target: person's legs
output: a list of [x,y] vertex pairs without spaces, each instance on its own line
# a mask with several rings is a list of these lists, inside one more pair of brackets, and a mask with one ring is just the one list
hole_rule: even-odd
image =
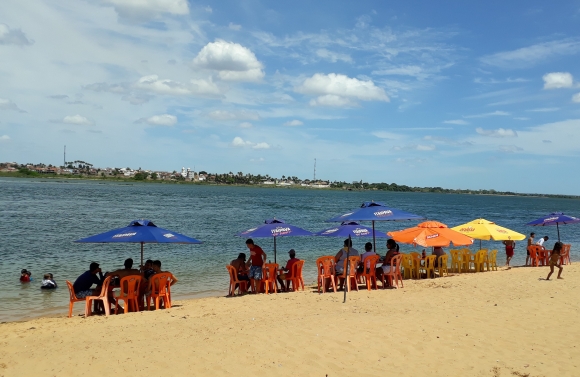
[[546,280],[549,280],[554,271],[554,266],[552,265],[550,265],[550,272],[547,277]]
[[284,280],[283,281],[282,276],[285,276],[283,275],[279,276],[277,276],[277,279],[281,287],[281,291],[285,291],[286,290]]
[[559,270],[557,277],[559,279],[564,279],[561,276],[563,269],[563,267],[559,264],[556,266],[560,269]]

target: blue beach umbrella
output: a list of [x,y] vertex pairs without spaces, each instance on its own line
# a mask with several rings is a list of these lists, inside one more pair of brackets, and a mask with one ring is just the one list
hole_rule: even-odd
[[75,241],[81,243],[141,243],[141,265],[143,265],[143,245],[146,243],[166,243],[189,244],[200,244],[203,242],[179,233],[158,227],[149,220],[142,219],[133,221],[126,227],[115,229]]
[[[352,237],[356,238],[361,237],[373,237],[373,229],[368,227],[363,226],[353,221],[346,221],[341,223],[341,225],[327,229],[314,233],[315,236],[336,237]],[[375,237],[383,238],[387,238],[386,233],[381,232],[377,232]]]
[[360,208],[356,209],[325,221],[330,222],[359,221],[372,221],[373,241],[373,245],[376,253],[376,244],[375,240],[376,236],[375,229],[375,221],[393,221],[416,220],[425,219],[421,216],[406,212],[399,209],[388,207],[384,203],[371,201],[369,202],[363,202]]
[[558,234],[558,241],[560,241],[559,224],[569,224],[580,223],[580,219],[575,217],[566,215],[561,212],[554,212],[546,216],[528,223],[525,225],[536,226],[551,226],[556,225]]
[[285,223],[284,220],[274,218],[265,220],[264,224],[247,230],[237,234],[238,237],[253,238],[265,238],[274,237],[274,250],[275,264],[276,262],[276,241],[277,237],[296,236],[312,236],[313,233],[293,225]]

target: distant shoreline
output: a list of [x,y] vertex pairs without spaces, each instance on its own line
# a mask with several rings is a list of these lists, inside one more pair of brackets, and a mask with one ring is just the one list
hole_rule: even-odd
[[493,193],[477,191],[490,191],[488,190],[469,190],[441,189],[445,191],[432,191],[433,188],[417,188],[413,190],[387,190],[374,188],[370,189],[356,188],[322,187],[315,187],[296,185],[284,186],[272,184],[267,185],[261,184],[246,184],[234,183],[230,184],[198,181],[154,180],[149,179],[145,180],[137,180],[133,178],[109,177],[86,177],[88,176],[77,177],[58,175],[46,175],[32,176],[19,173],[14,173],[0,172],[0,178],[13,178],[49,180],[76,181],[109,182],[137,184],[167,184],[188,185],[211,186],[240,187],[263,188],[290,189],[327,190],[338,191],[354,191],[358,192],[367,191],[400,192],[430,193],[489,196],[522,197],[553,198],[579,200],[580,195],[551,194],[529,193],[507,193],[497,192]]

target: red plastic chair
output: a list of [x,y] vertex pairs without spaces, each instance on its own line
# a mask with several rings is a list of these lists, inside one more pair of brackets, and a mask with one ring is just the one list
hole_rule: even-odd
[[302,273],[303,266],[305,262],[304,260],[300,260],[293,264],[290,273],[285,276],[285,279],[288,283],[287,287],[290,289],[290,283],[292,286],[292,290],[295,291],[300,290],[301,287],[304,292],[304,283]]
[[166,309],[171,308],[171,303],[168,290],[170,275],[169,273],[158,273],[150,277],[150,291],[146,297],[146,304],[147,310],[150,310],[150,306],[155,302],[155,308],[157,311],[160,307],[160,301],[163,300],[163,304]]
[[243,281],[238,279],[237,272],[234,266],[226,265],[228,272],[230,277],[229,290],[228,296],[235,296],[235,291],[237,288],[239,296],[240,295],[247,292],[248,286],[248,281]]
[[68,317],[71,318],[72,316],[72,312],[74,303],[77,302],[85,301],[85,298],[77,298],[74,292],[73,284],[70,281],[66,280],[66,283],[69,290],[70,299],[69,304],[69,310]]
[[374,289],[377,289],[376,269],[376,265],[381,257],[378,255],[373,255],[366,258],[362,263],[363,267],[363,271],[360,275],[365,281],[367,288],[367,290],[371,290],[374,284]]
[[401,271],[401,263],[402,255],[401,254],[394,256],[391,260],[391,267],[389,272],[383,275],[383,287],[385,287],[386,278],[388,280],[389,284],[392,288],[394,279],[395,283],[395,287],[398,288],[398,282],[401,281],[401,288],[404,288],[403,281]]
[[139,310],[140,285],[142,281],[142,277],[138,275],[130,275],[132,276],[127,276],[120,279],[120,289],[119,296],[114,298],[116,303],[115,310],[115,314],[118,314],[119,305],[119,301],[124,301],[124,312],[125,314],[132,310],[134,312],[140,311]]
[[332,287],[335,293],[337,292],[335,276],[335,261],[334,256],[324,256],[317,259],[316,261],[318,272],[318,292],[320,293],[322,287],[322,293],[326,293],[326,281],[328,280]]
[[[346,279],[346,287],[347,291],[351,291],[351,286],[354,282],[354,289],[358,292],[357,275],[357,268],[360,263],[360,256],[350,256],[347,261],[345,258],[343,272],[341,275],[337,275],[337,279]],[[348,271],[348,277],[347,274],[347,263],[349,264]]]
[[109,276],[103,281],[100,294],[97,296],[86,296],[85,299],[86,300],[85,307],[85,317],[91,316],[91,305],[93,301],[102,301],[104,308],[106,317],[110,315],[110,304],[108,296],[109,291],[108,288],[112,277]]
[[264,293],[269,295],[270,288],[275,293],[277,293],[277,281],[276,279],[277,275],[277,271],[280,265],[273,263],[266,263],[262,269],[262,279],[259,283],[264,286]]

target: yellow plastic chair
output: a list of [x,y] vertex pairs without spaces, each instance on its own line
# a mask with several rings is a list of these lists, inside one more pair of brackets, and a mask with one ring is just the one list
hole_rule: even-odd
[[487,259],[488,261],[488,271],[496,271],[498,270],[497,259],[496,261],[498,251],[496,248],[488,253]]
[[483,272],[484,268],[485,260],[487,253],[487,249],[481,249],[474,254],[471,263],[472,263],[474,268],[474,272]]
[[457,249],[452,249],[450,250],[451,258],[451,270],[456,273],[460,273],[462,272],[461,265],[461,251]]
[[411,258],[412,266],[413,273],[415,277],[415,279],[421,279],[421,258],[421,254],[420,254],[416,252],[410,252],[409,254]]
[[401,265],[403,268],[403,279],[412,279],[414,275],[413,265],[411,256],[407,254],[401,253],[402,256],[401,261]]
[[472,255],[469,249],[461,249],[460,251],[461,263],[460,261],[462,271],[465,272],[471,272],[470,269],[470,264],[472,259]]
[[437,262],[438,267],[439,277],[449,276],[448,275],[448,255],[440,255],[438,259],[438,264]]
[[436,255],[429,255],[431,256],[426,256],[424,260],[424,265],[422,268],[425,272],[426,278],[429,278],[431,275],[431,278],[435,278],[435,261],[437,257]]

